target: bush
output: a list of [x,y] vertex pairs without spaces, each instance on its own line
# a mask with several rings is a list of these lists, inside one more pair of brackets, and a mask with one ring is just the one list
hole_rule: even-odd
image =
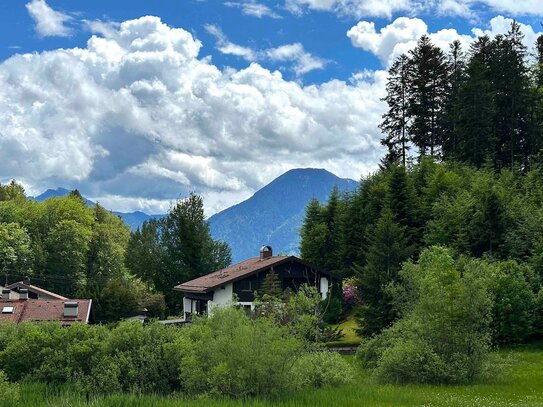
[[533,328],[536,299],[531,287],[527,281],[522,267],[513,261],[498,263],[498,269],[493,282],[494,299],[493,316],[493,325],[495,332],[495,340],[500,343],[517,343],[522,342],[533,333]]
[[302,342],[289,335],[286,329],[276,325],[264,318],[253,320],[247,317],[243,311],[232,308],[215,310],[212,317],[199,319],[187,331],[187,335],[180,338],[174,345],[179,354],[180,368],[180,381],[184,391],[190,394],[219,394],[238,398],[255,395],[268,396],[275,396],[291,387],[290,367],[299,353],[303,351]]
[[3,400],[9,400],[12,402],[16,402],[19,398],[20,394],[19,393],[19,388],[18,384],[8,382],[6,374],[0,369],[0,394]]
[[436,247],[423,251],[418,264],[407,263],[401,273],[401,278],[410,293],[412,300],[409,304],[404,304],[402,311],[402,318],[380,335],[362,344],[359,350],[359,358],[365,366],[371,368],[379,379],[386,382],[405,383],[463,383],[470,382],[481,373],[488,356],[490,341],[490,315],[492,302],[488,287],[488,278],[482,275],[478,267],[466,267],[461,273],[446,249]]
[[297,388],[312,387],[318,388],[326,386],[337,386],[347,384],[353,381],[354,375],[352,366],[340,355],[334,352],[324,351],[306,354],[297,359],[292,369],[291,375],[293,386]]
[[[197,319],[191,326],[177,327],[154,323],[146,326],[136,322],[124,322],[108,326],[75,325],[63,328],[57,323],[31,324],[0,324],[0,365],[3,370],[0,380],[0,390],[11,388],[5,380],[39,382],[60,387],[67,383],[88,396],[117,393],[134,393],[138,394],[182,392],[193,395],[223,395],[236,398],[251,396],[275,396],[299,386],[319,386],[344,383],[350,376],[350,369],[338,355],[307,355],[307,344],[292,333],[289,326],[281,326],[266,318],[251,319],[244,311],[233,308],[215,309],[212,317]],[[309,378],[304,382],[293,380],[294,371],[300,377]]]
[[375,374],[378,379],[383,382],[396,383],[436,383],[453,381],[448,375],[449,371],[443,360],[425,340],[415,337],[397,341],[390,347],[384,349],[376,367]]

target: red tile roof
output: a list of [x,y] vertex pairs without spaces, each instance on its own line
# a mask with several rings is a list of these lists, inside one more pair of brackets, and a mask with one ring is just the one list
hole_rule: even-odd
[[[63,325],[70,325],[74,323],[88,323],[92,301],[89,299],[74,299],[69,301],[59,300],[0,300],[0,322],[8,322],[20,323],[24,321],[32,321],[36,322],[47,321],[59,321]],[[77,317],[64,317],[64,302],[78,302],[78,313]],[[3,310],[6,307],[13,307],[13,313],[4,313]]]
[[225,268],[204,276],[197,278],[174,287],[175,290],[186,292],[196,292],[203,293],[218,286],[238,280],[244,277],[262,270],[264,270],[281,263],[289,259],[297,259],[293,256],[275,256],[260,260],[260,257],[255,257]]

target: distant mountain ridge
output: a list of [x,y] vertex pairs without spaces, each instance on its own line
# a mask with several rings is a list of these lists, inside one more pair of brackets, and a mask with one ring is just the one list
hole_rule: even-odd
[[[261,245],[271,245],[275,253],[298,254],[300,241],[299,232],[307,205],[314,196],[321,202],[326,202],[333,188],[337,186],[340,192],[353,191],[358,185],[357,181],[341,178],[323,169],[305,168],[307,169],[294,169],[286,172],[259,190],[250,198],[209,217],[210,230],[214,239],[219,239],[228,243],[232,251],[232,259],[234,263],[256,256]],[[112,213],[121,217],[126,224],[134,231],[150,218],[159,218],[165,215],[150,215],[140,211],[126,213],[114,211]],[[64,188],[48,189],[48,190],[33,198],[40,203],[49,198],[67,196],[71,191]],[[95,205],[94,201],[84,198],[87,205],[91,207]]]
[[342,192],[355,190],[359,183],[350,179],[343,179],[323,169],[306,168],[290,170],[259,190],[250,198],[245,201],[224,210],[214,215],[209,218],[210,229],[214,238],[226,241],[230,245],[234,263],[257,255],[261,245],[271,245],[275,253],[298,254],[300,241],[298,232],[303,220],[306,206],[313,197],[317,198],[320,202],[325,202],[328,198],[335,185]]
[[[156,215],[150,215],[140,211],[130,212],[124,212],[112,211],[113,214],[119,216],[132,230],[136,230],[139,227],[146,221],[153,218],[159,218],[165,215],[160,214]],[[36,202],[41,202],[49,198],[59,197],[63,197],[68,195],[71,191],[67,189],[59,187],[55,189],[49,189],[37,196],[33,198]],[[87,206],[91,207],[95,205],[96,203],[84,197],[83,198]]]

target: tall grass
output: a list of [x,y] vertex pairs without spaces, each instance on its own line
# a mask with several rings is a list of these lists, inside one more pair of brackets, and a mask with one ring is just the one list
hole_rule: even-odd
[[495,355],[494,361],[488,370],[488,377],[483,382],[468,386],[427,386],[423,385],[411,386],[378,385],[361,370],[355,384],[341,387],[302,391],[291,394],[286,394],[276,400],[238,400],[201,398],[197,399],[188,399],[179,394],[168,396],[153,396],[119,395],[87,400],[85,395],[76,393],[68,387],[53,388],[40,384],[21,384],[21,400],[17,404],[0,398],[0,405],[8,407],[48,407],[52,406],[73,407],[93,406],[98,407],[264,407],[274,406],[295,407],[309,406],[314,407],[337,406],[341,407],[368,406],[490,406],[543,406],[543,343],[539,344],[502,350]]

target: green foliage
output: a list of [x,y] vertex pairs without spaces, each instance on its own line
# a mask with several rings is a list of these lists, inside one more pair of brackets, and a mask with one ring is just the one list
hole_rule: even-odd
[[0,393],[4,400],[9,400],[14,403],[18,401],[20,397],[19,390],[19,384],[10,383],[7,379],[6,374],[0,369]]
[[20,201],[26,199],[25,191],[22,185],[18,184],[14,179],[8,184],[4,185],[0,184],[0,201]]
[[304,284],[299,288],[297,292],[285,291],[279,296],[273,296],[266,294],[256,296],[254,304],[255,306],[254,316],[258,318],[266,318],[272,321],[276,324],[284,327],[294,336],[302,340],[314,342],[320,342],[328,340],[325,336],[326,325],[324,319],[327,302],[322,300],[321,295],[315,287]]
[[279,278],[273,267],[266,275],[263,281],[260,291],[259,295],[262,296],[266,295],[272,297],[278,298],[282,296],[283,292]]
[[204,214],[203,199],[192,192],[187,199],[177,201],[166,216],[160,220],[153,220],[145,223],[142,228],[131,235],[126,254],[126,265],[132,273],[157,290],[164,293],[168,305],[171,310],[181,309],[180,294],[175,292],[171,289],[176,285],[228,266],[231,262],[231,251],[226,243],[212,239]]
[[526,279],[522,268],[516,262],[510,261],[498,264],[498,269],[492,281],[494,294],[493,321],[495,340],[500,343],[522,342],[533,334],[533,325],[536,309],[536,297]]
[[363,343],[359,351],[360,358],[367,367],[374,369],[375,375],[382,381],[398,383],[460,383],[471,382],[481,373],[488,356],[490,341],[490,327],[492,300],[488,286],[488,279],[475,267],[466,267],[460,271],[447,249],[436,247],[423,251],[418,264],[407,263],[401,272],[402,282],[410,293],[410,301],[405,303],[402,308],[402,318],[380,335]]
[[76,325],[64,327],[54,323],[32,324],[0,324],[0,364],[3,370],[0,374],[0,390],[16,389],[16,385],[7,384],[7,380],[46,383],[53,386],[66,384],[88,396],[117,393],[155,394],[179,391],[189,395],[217,395],[238,398],[253,396],[277,396],[302,387],[316,387],[346,383],[352,379],[352,369],[337,355],[310,356],[305,343],[291,333],[289,327],[279,325],[267,318],[251,318],[242,311],[234,308],[217,308],[211,317],[198,319],[191,326],[177,327],[154,323],[145,326],[136,322],[122,322],[116,325]]
[[343,295],[341,283],[337,282],[332,284],[332,287],[326,299],[322,301],[321,307],[324,311],[323,318],[324,322],[331,324],[338,324],[341,320],[343,316]]
[[408,245],[405,233],[405,227],[397,224],[393,219],[392,213],[386,209],[379,219],[372,233],[372,242],[366,253],[366,264],[362,267],[355,264],[354,269],[357,280],[357,286],[360,291],[363,303],[360,313],[361,318],[360,322],[362,334],[370,336],[379,332],[391,324],[396,317],[394,310],[385,288],[388,284],[397,281],[399,271],[402,263],[408,259],[412,251]]
[[48,254],[47,261],[47,275],[53,275],[56,277],[50,285],[52,290],[61,294],[74,295],[77,290],[84,287],[87,282],[86,277],[86,262],[89,250],[89,247],[92,236],[90,229],[74,220],[61,220],[52,229],[49,234],[45,243]]
[[220,394],[238,398],[254,395],[276,396],[292,386],[289,372],[294,360],[302,348],[302,342],[289,336],[287,329],[278,326],[263,318],[251,320],[241,310],[231,309],[217,309],[211,317],[198,320],[190,329],[189,334],[173,344],[179,353],[180,363],[180,379],[183,389],[190,394]]
[[25,229],[20,226],[16,223],[0,223],[0,273],[13,274],[21,276],[28,275],[31,271],[31,267],[33,258],[32,245],[31,239]]
[[427,155],[466,162],[479,168],[488,165],[497,170],[504,168],[517,169],[526,172],[543,145],[543,135],[541,125],[543,101],[541,97],[541,39],[537,42],[538,59],[534,70],[528,64],[528,53],[520,26],[517,22],[513,22],[508,32],[491,38],[483,35],[473,42],[466,57],[458,41],[451,44],[451,50],[448,56],[425,35],[420,38],[415,48],[406,55],[400,55],[390,67],[385,100],[389,106],[380,126],[385,135],[381,143],[388,147],[388,152],[383,162],[385,168],[394,164],[406,164],[406,151],[413,146],[418,148],[419,159]]
[[353,382],[354,374],[354,368],[345,359],[337,353],[326,351],[319,351],[304,355],[297,359],[292,367],[291,378],[297,388],[311,387],[318,388],[328,386],[339,386],[348,384]]

